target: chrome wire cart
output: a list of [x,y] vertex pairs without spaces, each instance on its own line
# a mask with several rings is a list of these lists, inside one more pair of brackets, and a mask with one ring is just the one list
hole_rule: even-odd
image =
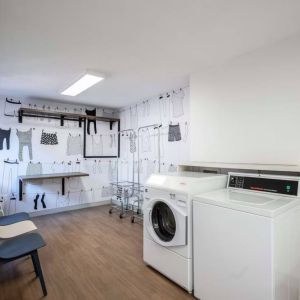
[[112,189],[111,206],[109,212],[111,214],[116,210],[120,212],[119,217],[122,218],[126,216],[130,215],[132,219],[131,219],[134,223],[134,215],[138,215],[141,216],[141,187],[137,183],[128,181],[123,181],[121,182],[111,183]]
[[133,223],[136,221],[134,220],[141,221],[143,220],[143,209],[142,211],[144,192],[144,186],[136,183],[133,188],[134,189],[134,193],[132,199],[132,204],[131,206],[132,210],[131,221]]

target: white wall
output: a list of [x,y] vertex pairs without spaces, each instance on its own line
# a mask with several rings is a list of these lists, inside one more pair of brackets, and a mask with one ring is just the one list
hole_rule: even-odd
[[[174,96],[173,91],[169,91],[170,97],[167,97],[167,93],[155,96],[143,101],[122,109],[120,114],[121,124],[121,129],[134,129],[137,133],[139,127],[154,124],[162,124],[161,131],[160,145],[161,163],[161,172],[174,171],[179,163],[189,160],[190,130],[189,92],[189,88],[183,88],[184,97],[183,98],[183,115],[179,117],[173,117],[173,104],[172,97]],[[148,150],[143,147],[143,140],[141,136],[144,132],[140,130],[140,179],[143,184],[150,174],[158,171],[158,139],[156,130],[150,129],[150,146]],[[129,150],[129,141],[128,136],[124,135],[121,139],[121,158],[119,162],[120,178],[124,180],[132,180],[132,155]],[[175,124],[179,124],[182,138],[180,141],[168,142],[168,129],[170,123]],[[130,108],[133,110],[137,109],[137,123],[133,120]],[[137,178],[137,153],[135,153],[135,181]],[[175,93],[180,92],[176,88]]]
[[[82,155],[67,155],[67,139],[69,134],[76,135],[80,134],[83,140],[83,129],[79,127],[77,122],[70,121],[66,121],[64,127],[61,127],[59,121],[42,118],[26,118],[25,116],[21,125],[16,117],[12,117],[4,116],[5,108],[5,97],[1,97],[0,108],[0,129],[12,129],[10,138],[11,146],[8,150],[4,141],[4,149],[0,151],[0,199],[4,200],[4,206],[6,214],[22,211],[35,212],[33,200],[37,193],[46,193],[45,201],[48,209],[43,209],[40,200],[38,203],[38,211],[44,212],[47,210],[99,202],[104,201],[109,199],[109,197],[102,197],[102,191],[103,187],[107,187],[112,179],[111,172],[109,172],[109,165],[114,170],[113,175],[115,178],[116,174],[115,165],[116,159],[84,159]],[[34,127],[32,136],[33,154],[32,163],[42,162],[43,174],[65,172],[80,171],[90,173],[89,177],[71,179],[66,181],[66,196],[61,195],[61,180],[48,180],[36,183],[26,183],[24,187],[24,192],[23,201],[16,200],[10,200],[12,192],[16,197],[18,194],[18,186],[17,176],[26,174],[26,169],[30,159],[28,153],[27,147],[24,148],[23,155],[23,160],[13,168],[11,174],[9,165],[5,164],[4,160],[8,159],[13,160],[18,160],[19,142],[18,138],[16,134],[16,130],[25,131]],[[46,109],[55,110],[57,106],[60,111],[74,112],[74,107],[79,111],[80,107],[84,113],[85,107],[53,102],[53,101],[32,100],[23,102],[21,106],[28,107],[30,103],[32,108],[35,103],[40,110],[45,105]],[[59,145],[41,145],[40,141],[42,129],[48,132],[57,132]],[[102,134],[105,145],[109,145],[110,137],[109,123],[103,123],[98,124],[98,134]],[[101,115],[102,109],[97,112],[97,115]],[[114,134],[118,131],[114,128]],[[94,134],[92,125],[91,132]]]
[[191,160],[200,161],[247,163],[295,164],[300,164],[300,39],[299,35],[276,44],[239,57],[215,69],[205,70],[191,76],[190,80],[191,100]]

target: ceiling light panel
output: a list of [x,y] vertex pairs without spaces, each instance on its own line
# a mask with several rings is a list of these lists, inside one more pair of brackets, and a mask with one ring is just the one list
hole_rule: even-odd
[[94,75],[90,74],[86,74],[83,76],[77,81],[61,93],[63,95],[72,96],[76,96],[86,90],[104,79],[104,77]]

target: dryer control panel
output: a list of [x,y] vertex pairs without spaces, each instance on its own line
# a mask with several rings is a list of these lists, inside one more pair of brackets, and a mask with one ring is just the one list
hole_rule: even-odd
[[279,194],[293,196],[298,196],[298,192],[299,178],[296,176],[294,180],[292,177],[278,176],[264,175],[242,174],[230,173],[229,175],[227,187],[237,189],[250,190],[258,192],[263,192]]

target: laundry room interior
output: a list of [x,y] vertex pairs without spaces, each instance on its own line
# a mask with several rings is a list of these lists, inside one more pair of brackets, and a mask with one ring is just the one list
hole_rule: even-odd
[[155,1],[134,0],[36,1],[0,0],[0,296],[1,300],[70,299],[235,300],[300,300],[300,140],[297,135],[300,128],[300,2],[295,0],[194,1],[173,0]]

